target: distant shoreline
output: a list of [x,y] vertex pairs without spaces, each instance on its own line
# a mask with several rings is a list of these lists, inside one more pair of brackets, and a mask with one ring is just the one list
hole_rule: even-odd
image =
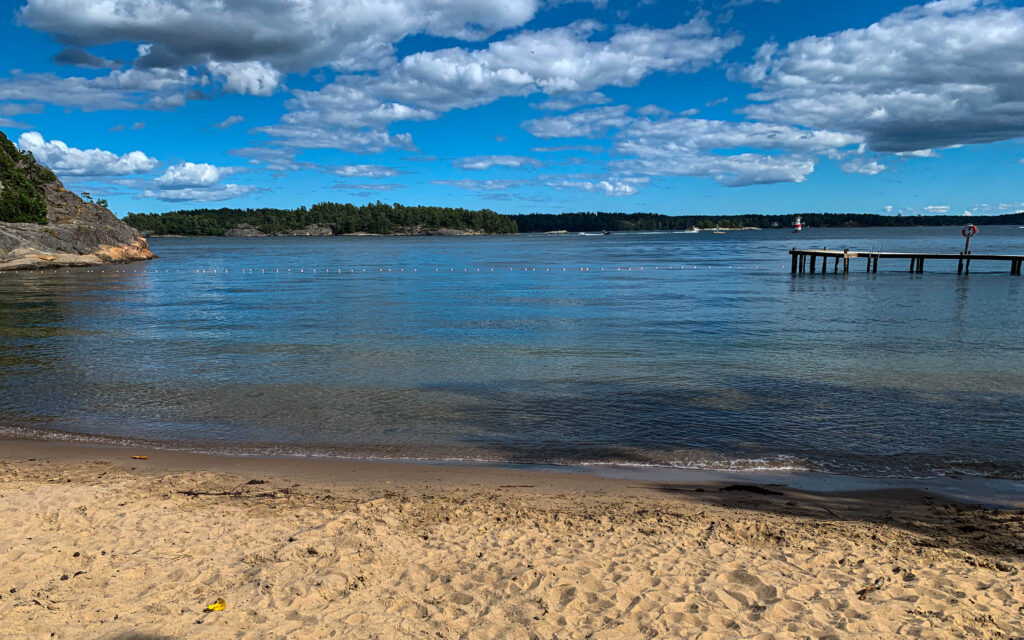
[[[359,232],[317,235],[284,233],[245,235],[211,234],[142,234],[147,239],[166,239],[196,237],[201,238],[294,238],[329,237],[473,237],[518,235],[523,236],[576,236],[582,234],[593,235],[600,232],[574,231],[560,229],[549,231],[523,231],[512,233],[491,234],[480,232],[453,230],[445,230],[439,233],[423,232],[416,233],[406,232],[380,233]],[[904,228],[910,229],[935,227],[940,228],[958,228],[959,224],[921,224],[895,226],[883,225],[804,227],[804,233],[817,230],[881,229]],[[750,232],[763,231],[784,232],[791,230],[787,227],[744,227],[740,228],[726,227],[710,227],[696,230],[700,233],[727,232]],[[689,234],[695,232],[683,230],[624,230],[610,232],[611,235],[675,234]],[[995,224],[975,223],[979,226],[998,227],[1016,227],[1020,225],[1008,223]]]
[[819,213],[715,215],[667,215],[656,213],[616,213],[600,212],[503,214],[487,209],[474,210],[446,207],[374,203],[357,206],[350,203],[323,202],[293,209],[199,209],[174,211],[158,214],[129,213],[123,220],[144,235],[229,236],[242,237],[272,235],[306,236],[360,235],[500,235],[522,233],[617,233],[633,231],[666,232],[693,230],[789,229],[798,216],[806,229],[839,228],[945,226],[972,224],[1024,224],[1024,212],[980,217],[948,215],[908,216],[855,213]]

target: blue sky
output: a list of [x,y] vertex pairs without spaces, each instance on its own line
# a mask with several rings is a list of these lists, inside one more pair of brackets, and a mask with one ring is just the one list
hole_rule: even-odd
[[999,214],[1024,209],[1024,7],[1012,2],[947,0],[925,4],[804,0],[588,0],[107,0],[29,0],[12,4],[0,26],[5,68],[0,70],[0,130],[54,169],[69,187],[106,198],[117,214],[201,207],[291,207],[323,201],[434,204],[520,213],[592,210],[686,214],[782,213],[808,211]]

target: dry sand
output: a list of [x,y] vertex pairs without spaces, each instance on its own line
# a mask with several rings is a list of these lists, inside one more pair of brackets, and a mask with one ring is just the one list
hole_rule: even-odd
[[[919,493],[815,494],[773,486],[780,496],[718,486],[661,485],[600,479],[582,475],[417,465],[218,458],[161,451],[134,451],[0,440],[0,636],[7,638],[792,638],[1024,638],[1024,514],[951,503]],[[203,608],[222,596],[227,609],[203,614]],[[134,453],[148,453],[148,461],[130,460]]]

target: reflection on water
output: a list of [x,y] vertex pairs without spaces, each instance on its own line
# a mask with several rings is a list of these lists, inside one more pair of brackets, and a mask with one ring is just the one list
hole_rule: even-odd
[[[423,458],[730,467],[812,468],[870,475],[919,476],[954,472],[1024,478],[1024,377],[1020,347],[1024,333],[1015,316],[1024,296],[1024,280],[1001,273],[897,273],[790,276],[787,251],[792,245],[866,247],[883,234],[887,250],[957,250],[949,229],[815,230],[798,238],[779,231],[728,234],[622,234],[605,237],[153,239],[159,261],[94,269],[0,275],[0,426],[161,441],[224,450]],[[1017,229],[984,229],[987,252],[1024,252],[1024,238]]]

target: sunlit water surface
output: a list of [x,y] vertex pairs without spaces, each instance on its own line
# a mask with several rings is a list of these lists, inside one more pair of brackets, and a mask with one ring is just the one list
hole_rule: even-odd
[[[927,274],[909,274],[903,261],[881,264],[879,274],[867,274],[858,260],[850,274],[789,274],[790,246],[956,252],[962,244],[957,228],[737,232],[434,238],[208,238],[152,239],[159,260],[100,268],[0,274],[0,430],[23,435],[109,441],[128,438],[204,450],[247,453],[746,469],[805,469],[874,476],[922,477],[955,474],[1024,479],[1024,324],[1019,321],[1024,295],[1024,278],[1009,275],[1008,263],[975,263],[968,277],[957,277],[954,264],[926,263]],[[1024,253],[1024,229],[983,227],[972,248],[975,252]]]

